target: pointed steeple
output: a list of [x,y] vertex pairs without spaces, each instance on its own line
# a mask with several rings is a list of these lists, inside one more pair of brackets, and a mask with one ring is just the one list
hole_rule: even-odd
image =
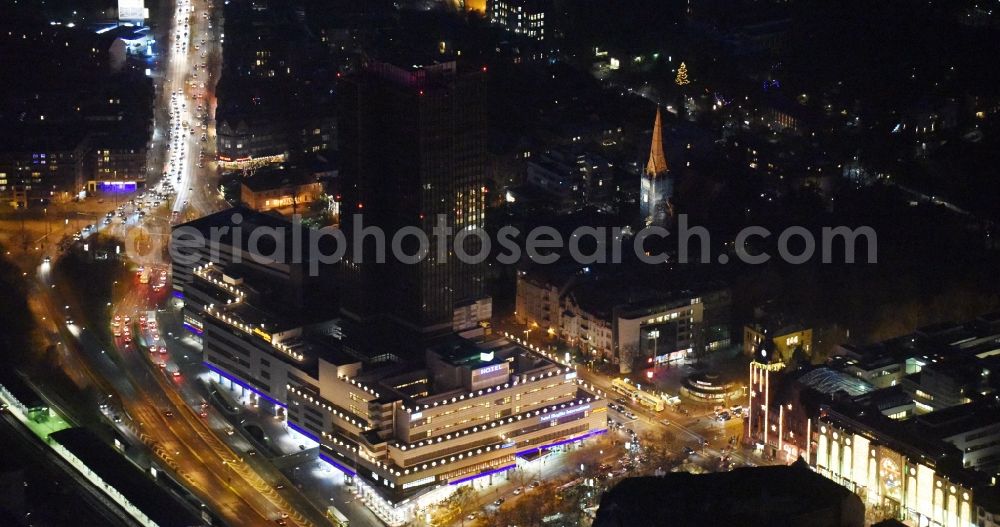
[[663,151],[662,140],[662,121],[660,108],[658,105],[654,125],[649,159],[647,163],[645,171],[647,175],[654,176],[660,175],[668,170],[667,162]]

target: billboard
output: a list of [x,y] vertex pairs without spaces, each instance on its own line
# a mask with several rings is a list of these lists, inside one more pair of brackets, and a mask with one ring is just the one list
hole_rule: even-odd
[[118,17],[120,21],[127,21],[144,20],[146,10],[144,4],[144,0],[118,0]]
[[905,466],[902,455],[882,445],[879,449],[878,464],[879,492],[882,497],[892,499],[898,503],[902,503],[903,477],[903,470]]

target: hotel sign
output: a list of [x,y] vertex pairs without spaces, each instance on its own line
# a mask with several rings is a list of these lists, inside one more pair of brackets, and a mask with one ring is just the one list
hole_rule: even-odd
[[540,422],[545,422],[555,420],[589,410],[591,406],[589,404],[556,412],[555,413],[545,414],[540,417]]

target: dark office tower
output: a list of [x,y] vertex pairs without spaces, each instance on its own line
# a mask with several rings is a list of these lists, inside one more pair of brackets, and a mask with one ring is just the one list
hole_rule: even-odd
[[[432,234],[437,215],[443,215],[456,232],[467,227],[483,228],[485,200],[486,112],[486,68],[463,71],[454,61],[430,65],[403,67],[372,61],[355,74],[343,79],[338,92],[343,214],[343,229],[352,248],[356,213],[360,214],[364,225],[381,227],[386,235],[386,263],[374,263],[376,245],[366,237],[362,262],[348,250],[344,266],[344,313],[354,320],[390,323],[391,328],[402,328],[407,336],[428,337],[451,331],[455,307],[485,296],[483,265],[463,264],[449,248],[445,257],[439,259]],[[431,248],[426,258],[414,265],[393,258],[391,239],[402,227],[418,227],[430,236]],[[409,255],[417,252],[416,237],[406,236],[403,250]],[[480,249],[469,243],[466,250],[475,255]]]

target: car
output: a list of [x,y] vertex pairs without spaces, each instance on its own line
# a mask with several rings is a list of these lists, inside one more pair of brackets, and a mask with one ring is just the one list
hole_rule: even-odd
[[255,456],[257,455],[257,451],[253,449],[251,449],[246,452],[248,456]]
[[538,487],[542,483],[538,480],[535,480],[528,486],[533,489]]
[[46,264],[52,263],[51,262],[51,258],[50,256],[46,256],[43,258],[43,262]]
[[286,488],[284,484],[278,483],[280,484],[275,485],[275,489],[278,490],[282,490]]
[[203,418],[207,418],[208,417],[208,413],[204,410],[198,413],[199,417]]
[[523,488],[521,487],[519,487],[515,489],[514,488],[513,495],[517,496],[521,494],[523,492]]
[[493,502],[493,505],[497,507],[501,506],[505,501],[504,498],[499,498]]
[[164,414],[166,417],[170,418],[174,417],[174,413],[170,410],[166,410],[165,409]]
[[173,373],[172,371],[172,375],[174,378],[178,378],[182,375],[180,371],[174,371]]
[[235,429],[231,426],[227,426],[225,430],[225,432],[227,436],[231,436],[234,435],[235,431]]
[[685,455],[690,455],[694,453],[694,451],[691,447],[687,446],[684,446],[682,450]]

